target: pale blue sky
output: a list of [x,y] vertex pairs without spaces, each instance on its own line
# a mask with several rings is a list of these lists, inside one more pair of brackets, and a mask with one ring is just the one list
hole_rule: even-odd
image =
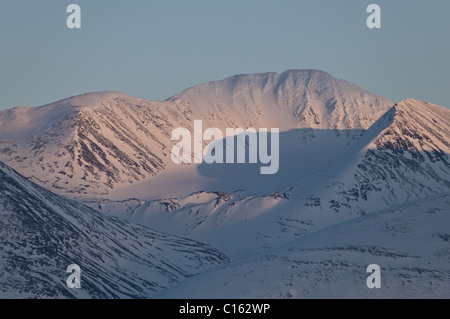
[[[22,106],[38,106],[81,93],[97,91],[118,91],[148,99],[163,100],[193,85],[241,73],[280,72],[290,69],[320,69],[395,101],[410,97],[450,107],[450,0],[389,0],[383,1],[337,0],[166,0],[154,1],[132,0],[0,0],[0,109]],[[82,30],[69,30],[66,26],[66,7],[72,3],[80,4],[82,11]],[[366,25],[366,7],[372,3],[380,4],[382,11],[382,29],[370,31]]]

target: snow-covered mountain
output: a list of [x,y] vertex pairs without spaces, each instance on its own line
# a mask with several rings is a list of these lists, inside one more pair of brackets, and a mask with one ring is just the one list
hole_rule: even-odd
[[361,129],[366,129],[394,104],[390,101],[342,80],[336,79],[324,72],[313,70],[291,70],[281,74],[273,73],[241,75],[196,86],[162,102],[149,101],[114,92],[94,93],[74,97],[37,108],[21,107],[0,112],[0,160],[40,185],[55,192],[74,198],[107,198],[111,189],[145,180],[150,180],[160,173],[177,170],[170,157],[170,152],[175,142],[170,139],[173,128],[183,127],[193,131],[193,120],[202,120],[204,127],[231,128],[279,128],[283,132],[295,129],[304,129],[302,140],[309,139],[315,136],[306,129],[325,130],[344,130],[358,135]]
[[436,105],[410,99],[398,103],[372,126],[350,149],[331,165],[327,168],[325,176],[331,177],[327,183],[325,192],[322,191],[320,209],[331,209],[341,212],[345,211],[363,214],[399,203],[447,192],[450,190],[450,110]]
[[280,74],[274,73],[239,75],[219,81],[205,83],[186,90],[170,99],[176,103],[205,111],[203,119],[225,120],[227,127],[278,127],[282,130],[297,128],[332,129],[366,129],[388,109],[393,103],[387,99],[362,89],[354,84],[332,77],[328,73],[317,70],[290,70]]
[[[48,191],[32,183],[2,163],[0,165],[0,298],[139,298],[148,297],[192,275],[228,262],[228,258],[217,250],[201,243],[190,240],[161,233],[108,216]],[[77,264],[81,269],[81,289],[68,289],[66,281],[70,274],[65,271],[70,264]]]
[[[266,193],[251,194],[249,190],[237,189],[233,192],[203,191],[180,197],[143,201],[131,199],[119,202],[92,202],[90,206],[105,213],[129,219],[139,224],[150,225],[156,229],[210,243],[231,257],[236,258],[267,250],[328,226],[382,209],[409,201],[450,192],[450,140],[450,110],[434,105],[413,100],[406,100],[394,106],[355,141],[336,158],[327,164],[318,162],[319,151],[313,149],[304,156],[305,164],[288,166],[294,176],[300,170],[302,177],[289,187],[271,193],[266,185]],[[302,167],[309,167],[308,160],[320,165],[307,174]]]
[[[446,194],[419,200],[380,211],[337,224],[294,241],[263,254],[240,260],[207,273],[192,277],[156,295],[156,298],[316,298],[448,298],[450,294],[450,236],[450,195]],[[381,267],[381,288],[368,289],[366,282],[368,277],[367,267],[373,263]]]
[[[65,276],[63,264],[69,261],[87,264],[88,295],[98,297],[149,296],[197,272],[204,273],[158,295],[164,297],[393,297],[442,296],[449,291],[443,284],[448,278],[448,228],[450,181],[450,109],[410,99],[397,104],[323,72],[314,70],[292,70],[279,74],[273,73],[242,75],[194,86],[165,101],[149,101],[114,92],[90,93],[36,108],[17,108],[0,112],[0,159],[50,192],[32,184],[4,165],[0,166],[0,200],[9,229],[24,229],[25,239],[1,229],[1,234],[10,249],[0,254],[11,266],[4,269],[7,290],[11,292],[15,264],[38,273],[41,265],[52,274],[63,272],[58,278],[41,275],[31,278],[46,287]],[[170,152],[176,142],[171,140],[172,130],[181,127],[193,131],[194,120],[203,120],[203,128],[280,128],[279,172],[273,175],[260,175],[259,164],[194,164],[178,166],[172,162]],[[386,290],[367,291],[365,267],[376,262],[385,270]],[[73,296],[61,284],[57,291],[44,289],[51,296]],[[34,282],[22,272],[18,281],[23,288]],[[28,246],[39,264],[20,261],[28,254]],[[50,190],[83,201],[85,206],[54,194]],[[94,274],[99,269],[105,274],[103,287]],[[72,237],[82,242],[82,252],[71,250],[76,245]],[[208,273],[202,272],[212,267],[220,267]],[[403,286],[412,291],[402,293]]]

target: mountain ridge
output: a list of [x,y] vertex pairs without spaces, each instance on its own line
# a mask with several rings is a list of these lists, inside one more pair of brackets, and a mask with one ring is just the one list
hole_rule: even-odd
[[[380,194],[381,198],[373,199],[373,204],[379,208],[380,203],[387,205],[447,192],[450,187],[450,143],[445,140],[445,136],[450,136],[450,110],[439,106],[411,99],[398,103],[373,125],[361,138],[362,144],[355,143],[355,147],[360,149],[356,158],[351,159],[344,154],[338,163],[353,163],[350,170],[346,172],[333,167],[329,170],[341,171],[337,176],[328,186],[330,196],[334,197],[337,206],[349,206],[355,209],[350,203],[361,196],[366,200],[369,193],[373,195]],[[336,194],[343,194],[343,199],[337,199]],[[344,184],[348,185],[348,189],[344,190]],[[439,117],[440,121],[435,121]]]
[[[421,123],[435,123],[435,131],[443,137],[450,127],[446,125],[450,111],[442,107],[432,106],[433,113],[413,113],[413,117],[405,118],[401,111],[402,103],[387,112],[355,141],[342,151],[338,157],[316,171],[304,172],[298,180],[277,192],[269,192],[257,194],[240,190],[223,194],[203,192],[202,196],[209,200],[200,200],[196,193],[187,196],[146,201],[139,203],[123,202],[101,203],[97,209],[106,213],[125,218],[144,225],[152,225],[162,231],[178,233],[199,240],[209,240],[212,244],[233,257],[241,256],[247,252],[260,251],[292,239],[345,220],[409,201],[433,196],[450,191],[450,149],[442,149],[444,143],[440,143]],[[405,122],[416,129],[415,134],[394,135],[390,132],[404,126]],[[232,247],[228,244],[226,234],[231,231],[241,243],[238,248]],[[433,114],[441,114],[443,118],[440,126],[432,121]],[[414,101],[414,105],[408,106],[420,109],[423,102]],[[416,145],[418,149],[403,149],[403,145]],[[422,140],[427,140],[427,148],[420,148]],[[313,148],[308,154],[319,154]],[[289,169],[300,171],[295,165]],[[89,205],[96,208],[95,203]],[[437,144],[428,141],[435,140]],[[317,139],[309,143],[314,144]]]
[[342,80],[335,79],[325,72],[292,70],[281,74],[271,73],[238,76],[199,85],[186,90],[165,101],[150,101],[115,92],[91,93],[73,97],[36,108],[18,108],[0,112],[0,159],[40,185],[60,194],[74,198],[107,198],[110,191],[117,186],[133,184],[153,177],[176,166],[170,159],[170,151],[175,142],[171,140],[171,133],[175,128],[182,127],[193,131],[193,120],[202,119],[204,127],[233,128],[266,128],[279,127],[281,131],[300,128],[325,129],[339,129],[344,128],[363,129],[373,122],[392,105],[390,101]]
[[[8,260],[8,268],[0,268],[7,275],[3,287],[21,294],[12,284],[16,265],[33,270],[34,279],[46,286],[62,279],[45,276],[36,264],[19,261],[29,252],[21,247],[30,247],[34,259],[49,266],[46,272],[61,273],[68,258],[88,263],[88,286],[98,288],[100,284],[93,271],[103,270],[110,275],[100,276],[116,293],[101,288],[89,290],[89,296],[102,297],[182,296],[190,288],[213,284],[214,296],[271,297],[297,297],[338,296],[347,281],[357,285],[357,292],[369,296],[361,274],[373,259],[388,266],[387,279],[403,278],[387,296],[406,296],[397,289],[412,286],[408,277],[421,283],[420,294],[426,295],[433,286],[427,282],[436,282],[439,290],[435,296],[446,291],[442,279],[450,275],[445,269],[450,255],[445,245],[450,235],[445,230],[450,188],[450,110],[410,98],[396,104],[318,70],[291,70],[283,73],[241,75],[192,87],[165,101],[149,101],[117,92],[92,93],[73,97],[37,108],[21,108],[0,112],[0,158],[46,188],[85,201],[82,205],[35,186],[0,162],[0,225],[10,225],[0,231],[6,250],[0,252],[0,260]],[[280,127],[280,172],[272,176],[256,175],[252,165],[205,164],[177,166],[170,161],[171,131],[179,126],[193,131],[193,121],[201,118],[205,127]],[[211,267],[216,269],[195,277],[164,293],[154,294],[203,270]],[[265,269],[276,269],[274,278],[265,285],[259,279],[270,274]],[[74,238],[82,240],[82,252],[73,254]],[[435,249],[429,255],[417,238],[423,239]],[[67,296],[66,288],[59,286],[58,292],[48,291],[48,295]],[[113,192],[133,195],[124,200],[114,200]],[[26,273],[18,277],[22,287],[27,287]],[[155,268],[156,278],[141,270]],[[61,251],[61,259],[51,257],[54,251]],[[440,266],[426,265],[427,257]],[[307,279],[298,277],[298,271],[308,275]],[[140,270],[128,274],[128,266]],[[196,297],[212,290],[196,291]],[[182,191],[171,196],[174,187]],[[262,295],[252,294],[251,286]],[[327,278],[335,278],[335,286]],[[314,292],[318,282],[322,288]]]
[[[184,238],[172,236],[105,215],[73,201],[52,193],[31,182],[10,168],[0,162],[0,239],[2,246],[0,253],[0,298],[148,298],[153,294],[189,276],[227,262],[229,258],[210,246]],[[69,289],[66,285],[67,274],[65,268],[74,263],[78,264],[82,270],[81,277],[81,289]]]

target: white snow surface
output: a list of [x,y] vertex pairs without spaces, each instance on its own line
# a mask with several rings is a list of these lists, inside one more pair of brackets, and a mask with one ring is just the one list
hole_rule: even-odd
[[[190,182],[176,183],[171,180],[178,175],[178,167],[171,161],[170,154],[175,142],[170,139],[173,129],[181,127],[193,131],[194,120],[202,120],[204,128],[220,128],[224,133],[226,128],[279,128],[284,137],[298,134],[298,143],[313,138],[311,131],[334,131],[346,135],[357,135],[361,130],[366,129],[393,105],[391,101],[362,89],[348,82],[334,78],[327,73],[316,70],[290,70],[281,74],[273,73],[242,75],[199,85],[182,92],[166,101],[149,101],[115,92],[91,93],[73,97],[38,108],[22,107],[0,112],[0,160],[40,185],[57,193],[73,198],[96,199],[124,199],[122,194],[132,193],[125,187],[144,181],[153,187],[153,177],[164,173],[163,181],[184,186]],[[202,187],[211,180],[203,172],[194,180],[197,186],[188,190],[206,190]],[[197,174],[198,166],[193,164],[181,174],[189,179]],[[161,194],[150,190],[147,194],[140,193],[145,200]],[[175,190],[172,195],[188,195]]]
[[[290,70],[281,74],[273,73],[242,75],[194,86],[165,101],[149,101],[114,92],[90,93],[37,108],[18,108],[0,112],[0,159],[28,178],[51,191],[79,200],[92,209],[76,204],[80,211],[117,217],[116,222],[127,220],[126,225],[142,224],[143,237],[135,238],[137,242],[145,241],[147,227],[163,233],[205,243],[205,258],[211,262],[212,271],[185,279],[180,275],[168,283],[163,275],[157,292],[179,282],[173,287],[156,295],[163,298],[237,298],[448,297],[449,263],[450,125],[450,110],[432,104],[410,99],[397,104],[323,72],[315,70]],[[174,128],[183,127],[193,131],[193,121],[202,119],[204,128],[280,128],[280,171],[274,175],[259,175],[260,164],[194,164],[179,166],[170,161],[170,152],[175,142],[169,139]],[[382,267],[383,289],[369,290],[365,284],[365,267],[376,262]],[[120,296],[155,296],[146,289],[127,293],[122,288]],[[189,268],[193,259],[176,261]],[[166,257],[162,251],[155,259]],[[129,269],[143,267],[134,263]]]
[[[450,287],[448,283],[450,279],[450,194],[428,198],[393,207],[337,224],[306,236],[260,255],[254,256],[231,263],[212,271],[188,279],[156,295],[155,298],[222,298],[227,299],[262,298],[412,298],[450,298]],[[371,273],[367,273],[367,266],[377,264],[381,269],[381,288],[368,289],[366,281]]]
[[[327,136],[322,143],[318,143],[320,149],[313,148],[320,138],[313,139],[312,144],[303,146],[309,151],[302,158],[301,164],[288,166],[288,171],[296,178],[289,187],[274,189],[278,180],[265,184],[259,179],[261,188],[217,189],[194,192],[188,195],[143,201],[127,200],[112,202],[91,202],[87,204],[98,210],[170,233],[184,236],[209,243],[234,259],[262,252],[337,223],[409,201],[450,192],[450,151],[448,139],[450,128],[450,111],[441,107],[413,100],[407,100],[394,106],[357,140],[349,145],[343,143],[342,152],[334,156],[326,155],[327,161],[320,160],[319,151],[325,154],[334,148],[324,147],[326,140],[337,141],[341,138],[348,141],[345,136],[335,137]],[[131,203],[133,208],[121,209]],[[439,119],[438,123],[433,123],[433,118]],[[237,185],[242,186],[242,182],[238,180]],[[245,173],[241,177],[245,180]]]
[[[169,235],[105,215],[73,201],[52,193],[34,184],[0,162],[0,298],[148,298],[157,292],[165,289],[187,277],[228,262],[228,258],[216,249],[195,241]],[[81,289],[69,289],[66,282],[70,274],[65,271],[70,264],[77,264],[81,269]]]

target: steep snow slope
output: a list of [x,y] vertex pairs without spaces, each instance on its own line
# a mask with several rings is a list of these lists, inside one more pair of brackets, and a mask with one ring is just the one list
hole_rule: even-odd
[[[102,214],[77,203],[54,194],[30,182],[0,162],[0,298],[137,298],[148,297],[189,276],[227,262],[227,257],[218,251],[206,245],[191,240],[167,235]],[[67,289],[66,280],[69,275],[66,271],[67,267],[74,263],[81,267],[81,289]]]
[[[149,179],[164,171],[170,171],[175,167],[170,158],[170,152],[174,144],[169,137],[175,128],[182,127],[193,131],[193,120],[203,120],[203,127],[232,128],[278,128],[282,131],[305,128],[299,141],[311,139],[315,136],[307,129],[352,130],[353,138],[378,119],[393,103],[345,81],[336,79],[324,72],[312,70],[292,70],[279,74],[274,73],[241,75],[219,81],[202,84],[187,90],[164,102],[148,101],[114,92],[94,93],[74,97],[37,108],[17,108],[0,112],[0,159],[30,179],[52,191],[72,197],[95,198],[107,198],[111,189]],[[178,177],[176,173],[167,178],[172,181]],[[196,165],[190,165],[195,172]]]
[[[188,196],[146,201],[129,201],[110,203],[89,203],[94,208],[112,215],[124,217],[144,225],[150,225],[156,229],[210,243],[234,259],[269,249],[333,224],[404,202],[450,191],[449,138],[450,126],[449,111],[441,107],[412,100],[407,100],[395,106],[389,111],[333,162],[317,171],[303,172],[301,178],[290,187],[280,191],[254,194],[240,189],[230,192],[196,192]],[[315,162],[316,152],[307,152],[305,157]],[[292,165],[290,169],[294,175],[303,168]]]
[[230,120],[227,124],[235,128],[236,122],[239,118],[246,118],[250,127],[258,125],[262,127],[279,127],[283,130],[295,128],[336,129],[366,129],[392,105],[391,101],[362,89],[357,86],[346,81],[334,78],[325,72],[317,70],[290,70],[280,74],[274,73],[239,75],[222,80],[199,85],[182,92],[170,99],[185,105],[198,106],[202,105],[206,106],[206,117],[218,118],[226,114]]
[[[230,264],[213,271],[191,278],[157,295],[156,298],[448,298],[450,294],[450,235],[450,194],[419,200],[354,219],[306,236],[267,253]],[[369,289],[365,283],[369,275],[366,271],[370,264],[378,264],[381,268],[381,289]]]
[[362,214],[395,204],[450,191],[450,110],[439,106],[411,99],[397,104],[378,121],[351,147],[354,149],[345,154],[327,169],[327,174],[336,176],[327,183],[327,190],[321,194],[321,209],[330,208],[340,212],[351,211]]
[[[168,151],[165,145],[170,143],[171,122],[166,120],[166,113],[155,110],[153,115],[151,111],[152,107],[158,109],[149,102],[119,93],[96,93],[71,98],[38,108],[18,108],[2,112],[0,116],[0,152],[3,160],[29,178],[50,190],[71,195],[103,195],[117,183],[132,182],[155,174],[166,167],[164,161]],[[173,112],[170,117],[175,120],[186,117]]]

